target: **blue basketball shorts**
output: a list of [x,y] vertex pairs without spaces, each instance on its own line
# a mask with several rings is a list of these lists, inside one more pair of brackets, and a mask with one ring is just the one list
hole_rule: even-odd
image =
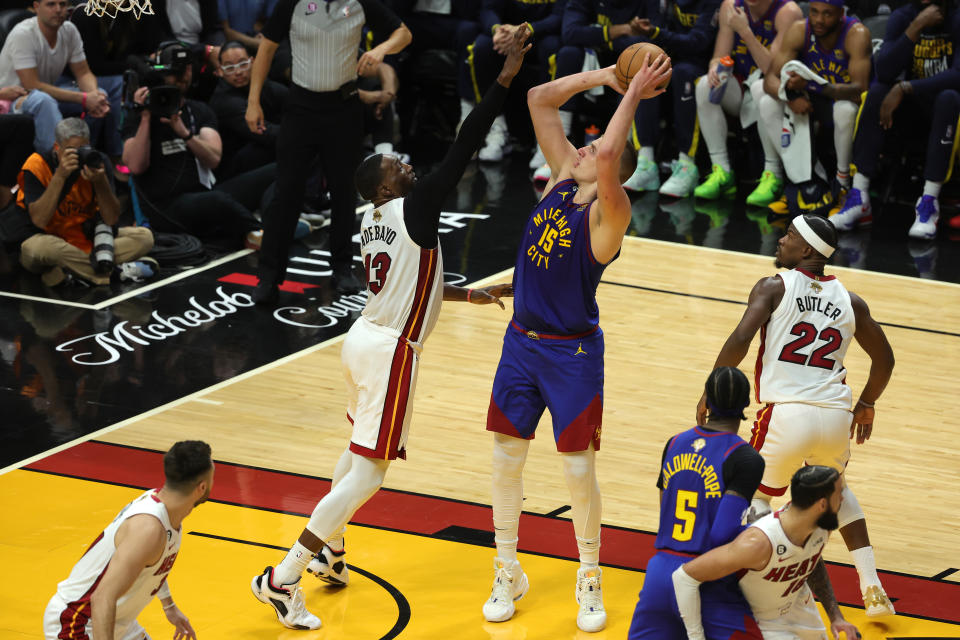
[[[648,564],[644,582],[628,633],[628,640],[686,640],[687,634],[677,605],[672,578],[673,571],[693,558],[683,555],[675,555],[667,551],[658,551]],[[762,635],[748,605],[734,579],[729,578],[721,581],[705,583],[701,586],[701,614],[707,640],[762,640]]]
[[592,443],[595,450],[599,449],[601,432],[604,370],[604,342],[602,330],[598,328],[589,335],[571,338],[531,337],[512,322],[506,331],[502,353],[495,377],[487,420],[487,430],[525,439],[532,439],[545,408],[550,411],[557,450],[561,452],[585,451]]

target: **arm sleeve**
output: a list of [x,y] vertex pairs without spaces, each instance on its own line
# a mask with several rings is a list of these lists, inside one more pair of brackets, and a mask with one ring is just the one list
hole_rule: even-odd
[[487,35],[492,35],[492,31],[493,27],[503,22],[502,18],[504,6],[504,0],[483,0],[479,15],[479,19],[481,26],[481,32]]
[[560,33],[565,0],[557,0],[554,4],[554,8],[548,15],[541,19],[529,23],[533,31],[534,37],[541,37],[545,35],[556,34]]
[[378,0],[358,0],[363,8],[365,16],[365,24],[370,27],[378,41],[385,41],[395,30],[401,26],[402,22],[397,15]]
[[909,67],[913,55],[914,43],[905,33],[914,17],[902,9],[894,12],[888,22],[883,44],[877,53],[874,66],[879,81],[885,83],[892,83],[904,71]]
[[723,464],[723,473],[725,486],[727,491],[735,491],[749,501],[760,485],[765,467],[765,462],[759,453],[745,442],[729,454]]
[[493,121],[500,112],[509,90],[498,82],[494,82],[481,101],[465,120],[456,139],[437,169],[418,182],[404,201],[404,214],[408,232],[413,240],[424,249],[436,246],[441,206],[450,192],[455,188],[472,156],[480,147]]
[[657,35],[652,41],[673,55],[678,55],[681,51],[684,57],[694,56],[698,54],[710,55],[716,38],[715,14],[719,8],[719,2],[712,0],[700,3],[700,9],[696,21],[690,30],[682,33],[665,29],[661,29]]
[[569,0],[563,12],[561,31],[561,37],[564,44],[583,47],[604,48],[608,49],[612,46],[607,35],[607,28],[596,24],[596,12],[591,10],[583,0]]
[[292,21],[293,13],[297,0],[279,0],[273,12],[268,19],[262,31],[262,35],[273,42],[282,42],[289,34]]
[[705,640],[705,633],[702,625],[701,610],[701,602],[699,588],[701,583],[688,575],[682,566],[676,569],[672,575],[672,580],[674,587],[676,600],[689,640]]

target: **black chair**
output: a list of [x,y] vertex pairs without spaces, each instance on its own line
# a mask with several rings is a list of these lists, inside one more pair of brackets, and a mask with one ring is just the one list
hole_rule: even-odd
[[886,31],[887,23],[889,19],[889,14],[877,15],[868,17],[862,20],[863,25],[871,32],[872,50],[875,55],[878,52],[883,43]]
[[26,19],[34,16],[34,14],[26,9],[5,9],[0,11],[0,48],[2,48],[7,36],[16,24]]

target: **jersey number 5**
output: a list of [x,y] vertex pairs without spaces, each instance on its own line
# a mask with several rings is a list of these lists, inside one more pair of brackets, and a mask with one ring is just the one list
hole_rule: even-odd
[[[830,327],[824,329],[818,333],[817,328],[812,324],[805,322],[800,322],[793,326],[790,333],[799,337],[783,347],[778,359],[782,361],[832,370],[837,362],[827,356],[840,348],[842,341],[842,335],[836,328]],[[816,349],[808,356],[797,352],[812,343],[818,338],[826,343]]]
[[364,265],[369,289],[374,296],[379,293],[385,284],[386,279],[391,263],[391,259],[389,255],[383,251],[373,256],[369,254],[364,256]]
[[698,501],[698,493],[692,491],[682,490],[678,490],[676,497],[676,506],[675,515],[678,522],[674,524],[673,529],[672,537],[679,542],[684,542],[692,539],[696,517],[696,509]]

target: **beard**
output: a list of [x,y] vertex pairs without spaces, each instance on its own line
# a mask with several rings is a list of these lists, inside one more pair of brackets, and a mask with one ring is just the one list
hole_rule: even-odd
[[830,511],[826,511],[820,516],[816,522],[817,526],[827,531],[833,531],[839,529],[838,512]]
[[196,507],[203,503],[207,501],[210,495],[211,487],[208,487],[204,494],[194,503],[194,507]]

